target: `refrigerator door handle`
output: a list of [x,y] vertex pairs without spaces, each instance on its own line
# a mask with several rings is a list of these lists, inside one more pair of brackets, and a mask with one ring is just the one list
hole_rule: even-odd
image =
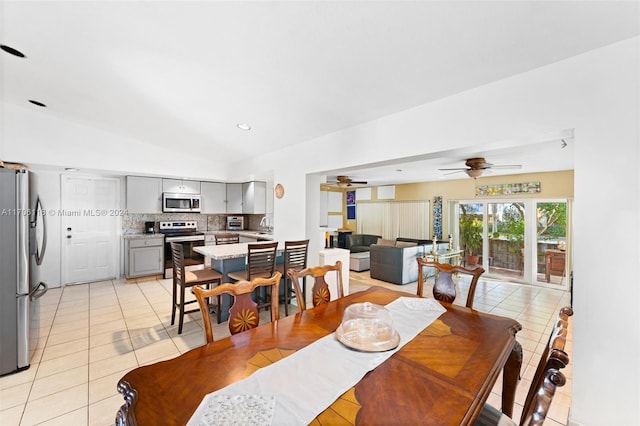
[[40,282],[40,284],[36,287],[31,290],[29,294],[29,299],[31,300],[35,300],[43,296],[48,290],[48,286],[45,282]]
[[46,250],[47,241],[46,222],[45,215],[46,217],[45,211],[42,205],[40,198],[38,197],[36,204],[35,211],[35,218],[31,225],[32,228],[36,228],[36,233],[37,231],[38,220],[41,216],[42,222],[41,230],[42,238],[42,245],[38,247],[38,240],[34,241],[35,247],[35,256],[36,264],[40,266],[44,257],[44,254]]

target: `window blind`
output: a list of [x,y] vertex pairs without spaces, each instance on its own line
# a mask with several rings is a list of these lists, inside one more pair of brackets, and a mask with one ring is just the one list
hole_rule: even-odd
[[357,233],[380,235],[385,239],[394,239],[398,237],[429,239],[430,227],[430,205],[429,201],[402,201],[400,202],[383,202],[361,203],[357,204],[358,213],[357,228]]

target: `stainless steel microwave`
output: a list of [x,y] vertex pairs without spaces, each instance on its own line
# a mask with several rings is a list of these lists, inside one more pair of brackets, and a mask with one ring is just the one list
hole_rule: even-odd
[[163,194],[163,212],[201,212],[201,199],[199,194],[164,193]]

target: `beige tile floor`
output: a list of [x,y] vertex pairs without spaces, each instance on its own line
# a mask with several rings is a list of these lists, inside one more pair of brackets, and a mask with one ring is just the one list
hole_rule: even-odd
[[[70,425],[80,426],[113,425],[116,412],[123,402],[122,396],[116,392],[116,383],[126,372],[139,366],[174,357],[204,343],[200,313],[188,315],[181,335],[177,335],[177,326],[170,326],[171,280],[154,280],[135,283],[115,280],[49,290],[42,300],[40,345],[32,359],[32,365],[28,370],[0,378],[0,425]],[[523,378],[518,388],[516,411],[518,416],[542,348],[546,343],[553,320],[562,306],[568,305],[570,294],[562,291],[481,279],[477,289],[474,307],[479,310],[518,319],[524,329],[517,336],[524,350]],[[571,398],[571,365],[564,370],[569,382],[556,395],[546,425],[566,425]],[[350,272],[350,292],[368,288],[372,283],[414,293],[416,288],[415,282],[401,287],[369,278],[369,272]],[[213,327],[216,338],[229,335],[225,323]],[[499,407],[500,386],[496,385],[489,401]],[[460,281],[461,294],[456,301],[466,301],[466,284]],[[566,346],[570,355],[571,347],[570,340]],[[425,294],[431,294],[428,287]]]

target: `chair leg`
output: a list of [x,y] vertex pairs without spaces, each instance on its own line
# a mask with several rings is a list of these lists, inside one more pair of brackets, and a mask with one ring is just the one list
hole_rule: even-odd
[[284,302],[285,316],[288,316],[288,306],[290,302],[290,298],[289,287],[288,285],[289,281],[286,277],[282,277],[284,278]]
[[174,325],[175,321],[176,305],[177,300],[176,297],[176,291],[177,293],[176,284],[174,280],[173,284],[172,299],[172,310],[171,325]]
[[185,290],[184,286],[180,286],[180,305],[179,310],[180,308],[179,315],[179,319],[178,334],[181,334],[183,325],[184,313],[184,308]]

